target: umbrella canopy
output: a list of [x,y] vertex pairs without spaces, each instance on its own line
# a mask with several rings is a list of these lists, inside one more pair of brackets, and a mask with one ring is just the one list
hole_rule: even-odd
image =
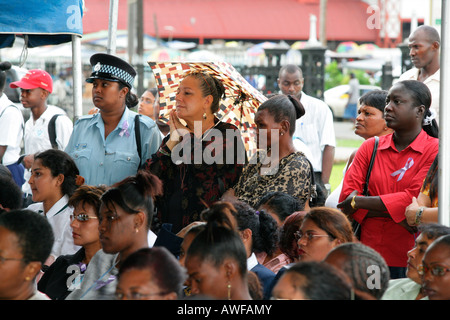
[[256,150],[256,143],[254,133],[255,125],[254,120],[254,116],[259,105],[267,99],[264,95],[247,82],[235,69],[231,64],[222,61],[212,62],[160,62],[148,61],[153,72],[159,93],[160,101],[160,118],[164,121],[168,121],[170,111],[175,108],[175,96],[180,82],[187,73],[194,71],[200,71],[205,72],[221,80],[226,90],[226,98],[221,100],[220,108],[216,115],[221,121],[234,124],[240,129],[247,152],[249,158]]
[[340,53],[344,53],[356,51],[358,50],[358,44],[352,41],[348,41],[340,43],[336,49],[336,52]]
[[361,51],[372,51],[380,48],[376,45],[372,43],[364,43],[360,45],[359,45],[358,49]]

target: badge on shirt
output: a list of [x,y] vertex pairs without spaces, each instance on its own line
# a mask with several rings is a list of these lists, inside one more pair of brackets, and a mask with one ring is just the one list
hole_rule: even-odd
[[81,150],[86,149],[87,145],[87,143],[79,143],[75,145],[75,149],[77,150]]

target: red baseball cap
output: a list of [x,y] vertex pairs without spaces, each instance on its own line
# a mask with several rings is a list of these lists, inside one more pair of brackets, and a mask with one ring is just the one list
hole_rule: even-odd
[[29,89],[41,88],[50,92],[52,92],[52,88],[53,82],[51,77],[49,73],[43,70],[39,69],[34,69],[28,71],[21,80],[10,83],[10,88],[20,88],[28,90]]

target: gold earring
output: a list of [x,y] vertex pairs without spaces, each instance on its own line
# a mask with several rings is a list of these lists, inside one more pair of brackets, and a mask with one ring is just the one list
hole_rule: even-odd
[[228,280],[227,289],[228,300],[231,300],[231,284],[230,280]]

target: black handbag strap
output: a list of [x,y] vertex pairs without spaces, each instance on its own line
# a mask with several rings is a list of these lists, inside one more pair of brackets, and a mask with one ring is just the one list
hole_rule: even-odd
[[375,136],[375,142],[374,147],[368,169],[364,186],[363,191],[363,195],[368,195],[368,188],[369,180],[371,173],[373,165],[377,151],[378,146],[379,138],[378,136]]
[[[142,156],[141,144],[140,125],[140,114],[136,115],[134,119],[135,121],[135,136],[137,147],[138,154],[139,156],[140,162],[141,164]],[[139,165],[140,167],[140,164]]]

